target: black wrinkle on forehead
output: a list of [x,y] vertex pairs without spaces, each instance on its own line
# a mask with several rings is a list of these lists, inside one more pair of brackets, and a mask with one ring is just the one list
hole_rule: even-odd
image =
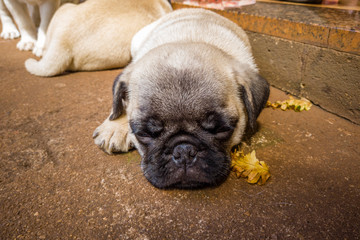
[[[178,117],[191,119],[198,118],[207,112],[216,110],[216,109],[225,105],[218,94],[218,89],[213,89],[213,85],[209,79],[204,78],[201,72],[195,73],[184,70],[175,70],[170,74],[164,73],[160,76],[155,76],[157,77],[156,81],[149,81],[151,86],[144,88],[144,94],[140,94],[141,97],[140,106],[149,106],[143,108],[149,108],[152,113],[155,113],[161,116],[173,119]],[[146,89],[151,89],[154,91],[146,91]]]

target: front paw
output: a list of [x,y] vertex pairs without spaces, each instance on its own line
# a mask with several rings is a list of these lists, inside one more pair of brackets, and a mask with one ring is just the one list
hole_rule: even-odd
[[19,50],[24,51],[29,51],[33,49],[35,45],[36,40],[31,38],[21,38],[20,42],[18,42],[17,47]]
[[35,45],[35,46],[32,52],[35,56],[40,57],[42,57],[43,53],[43,47]]
[[111,121],[107,119],[98,127],[94,130],[93,136],[95,144],[108,154],[119,152],[126,152],[130,150],[132,146],[129,135],[129,128],[127,118],[123,116],[118,119]]
[[45,34],[41,32],[41,33],[39,32],[36,43],[33,49],[32,53],[38,57],[40,57],[43,55],[44,47],[45,49],[46,36]]
[[10,29],[4,29],[1,33],[1,38],[6,39],[14,39],[19,37],[20,35],[19,31],[15,28],[10,28],[12,29],[8,28]]

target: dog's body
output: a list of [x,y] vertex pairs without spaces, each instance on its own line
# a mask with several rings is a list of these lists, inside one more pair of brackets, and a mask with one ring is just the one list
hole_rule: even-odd
[[[60,5],[60,0],[3,0],[7,8],[11,14],[18,26],[21,37],[21,41],[17,44],[17,48],[21,50],[32,50],[36,56],[41,56],[42,54],[46,39],[46,32],[50,21],[54,13]],[[34,22],[34,18],[36,18],[39,17],[40,21],[39,27],[40,28],[36,29],[36,22]],[[38,14],[40,16],[35,16]],[[15,34],[14,36],[19,36]]]
[[143,27],[151,23],[172,10],[168,0],[88,0],[80,5],[66,4],[59,9],[55,14],[50,24],[48,31],[47,41],[43,58],[39,61],[32,59],[27,60],[25,64],[26,68],[30,73],[41,76],[53,76],[61,73],[67,70],[74,71],[86,71],[99,70],[123,67],[129,63],[131,58],[130,49],[132,36]]
[[113,89],[114,101],[111,115],[94,132],[95,143],[108,153],[126,151],[134,144],[142,157],[142,169],[146,178],[155,186],[160,188],[173,187],[196,187],[221,183],[228,176],[230,164],[229,156],[231,147],[239,143],[247,127],[253,130],[257,118],[268,99],[269,91],[269,84],[260,77],[251,53],[249,41],[244,31],[235,24],[212,12],[200,9],[184,9],[168,14],[157,21],[145,27],[134,36],[132,44],[133,61],[115,81]]

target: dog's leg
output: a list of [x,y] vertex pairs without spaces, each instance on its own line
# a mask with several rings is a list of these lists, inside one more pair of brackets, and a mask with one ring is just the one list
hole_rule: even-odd
[[58,0],[47,0],[49,1],[44,1],[40,6],[39,4],[40,19],[41,19],[38,31],[37,39],[33,52],[36,56],[41,57],[43,53],[43,50],[45,46],[46,37],[46,33],[49,24],[53,15],[57,9],[60,5],[60,1]]
[[108,118],[94,131],[93,136],[96,145],[97,145],[104,151],[109,154],[117,152],[125,152],[129,151],[132,147],[129,134],[129,125],[127,117],[128,115],[124,114],[115,120],[110,120]]
[[4,0],[4,2],[9,11],[13,17],[19,28],[19,30],[21,35],[21,39],[19,43],[17,44],[17,48],[20,50],[32,50],[36,41],[36,30],[35,26],[30,17],[27,9],[27,5],[24,3],[22,3],[17,0]]
[[0,0],[0,17],[2,24],[2,28],[1,37],[5,39],[14,39],[19,37],[20,35],[20,34],[12,20],[11,16],[4,3],[3,0]]
[[39,7],[40,6],[36,5],[27,4],[28,10],[31,18],[36,28],[38,28],[40,24],[40,18]]

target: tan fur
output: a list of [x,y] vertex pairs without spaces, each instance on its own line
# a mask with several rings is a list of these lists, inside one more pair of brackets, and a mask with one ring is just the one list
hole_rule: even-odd
[[134,145],[142,157],[141,168],[148,181],[158,188],[176,187],[185,188],[192,188],[219,184],[226,179],[230,170],[230,152],[232,145],[239,144],[247,128],[253,131],[256,127],[256,120],[268,98],[269,88],[267,81],[259,76],[257,68],[252,56],[248,38],[243,30],[230,21],[210,11],[201,9],[183,9],[168,14],[139,31],[133,38],[131,50],[133,59],[131,63],[115,81],[113,89],[113,107],[110,116],[95,130],[93,137],[96,144],[107,153],[126,152]]
[[[124,71],[121,78],[129,87],[129,97],[126,112],[129,119],[136,119],[139,114],[139,91],[138,87],[146,85],[150,76],[162,75],[163,70],[161,66],[165,63],[177,69],[196,69],[195,65],[216,73],[219,82],[209,82],[213,89],[223,89],[213,94],[221,94],[228,104],[226,111],[240,119],[231,138],[229,147],[239,143],[244,133],[247,122],[247,115],[244,104],[239,98],[238,86],[243,85],[248,91],[247,72],[259,73],[252,57],[249,41],[244,31],[236,25],[212,12],[199,9],[185,9],[176,11],[163,17],[157,21],[145,27],[134,36],[132,43],[132,51],[133,61]],[[113,138],[106,145],[100,145],[107,135],[119,134],[128,136],[141,154],[141,148],[133,134],[129,133],[129,126],[121,128],[115,127],[111,130],[108,119],[97,128],[94,135],[95,143],[108,153],[116,152],[116,150],[127,151],[130,145],[125,140]],[[194,53],[198,51],[198,44],[215,47],[216,51],[205,47],[204,52],[198,53],[204,57],[203,62],[198,62],[195,58],[189,57],[190,53]],[[177,45],[183,44],[195,44],[192,50],[178,53],[172,57],[172,53],[177,49]],[[204,72],[204,79],[211,79]],[[167,59],[161,59],[160,55],[165,55]],[[170,93],[169,97],[175,95],[178,93]],[[107,146],[118,146],[112,149]],[[214,24],[209,29],[208,24]],[[151,92],[157,89],[147,89]],[[171,101],[163,98],[164,102]],[[107,129],[106,134],[102,129]],[[169,43],[169,47],[163,47]],[[207,20],[204,25],[203,19]]]
[[131,144],[130,135],[128,131],[124,131],[124,129],[128,129],[128,120],[126,115],[123,116],[115,120],[111,121],[108,119],[105,120],[105,124],[102,124],[99,128],[99,134],[96,139],[96,144],[100,146],[103,149],[109,154],[116,151],[127,152],[131,148]]
[[165,0],[88,0],[83,3],[78,5],[70,4],[66,4],[59,9],[54,16],[49,26],[45,53],[40,61],[29,59],[25,62],[26,69],[32,74],[40,76],[52,76],[60,74],[66,70],[73,71],[88,71],[99,70],[123,67],[129,63],[131,58],[130,51],[131,40],[137,31],[146,25],[154,21],[166,13],[171,11],[171,5]]

